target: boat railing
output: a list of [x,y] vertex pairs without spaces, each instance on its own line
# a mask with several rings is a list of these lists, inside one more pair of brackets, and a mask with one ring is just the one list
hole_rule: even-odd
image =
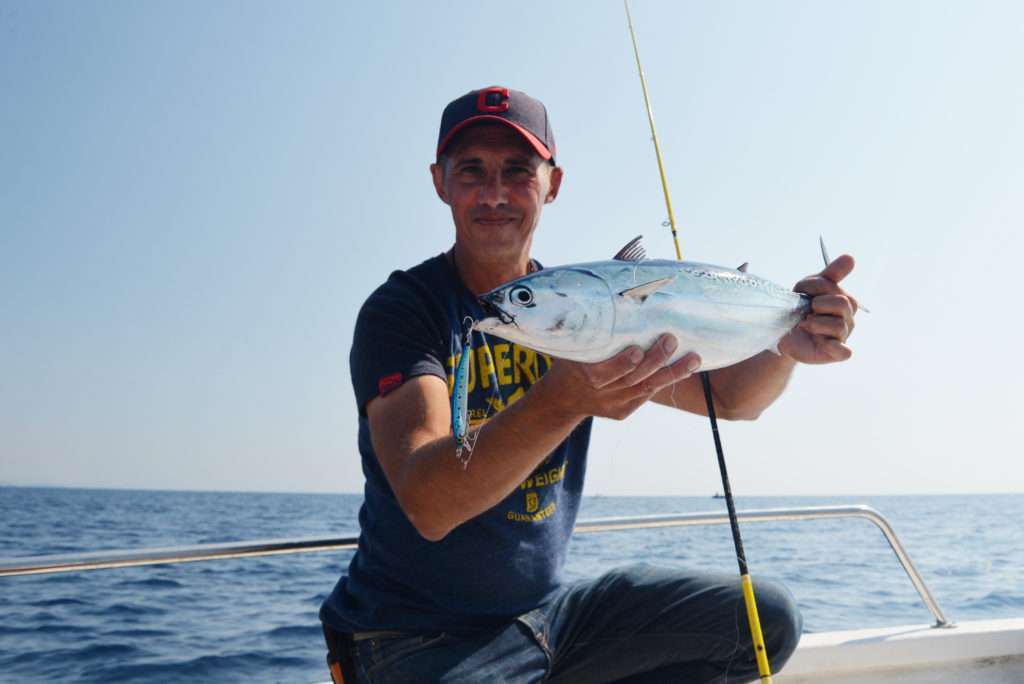
[[[39,556],[0,560],[0,577],[103,569],[325,551],[349,550],[357,548],[358,536],[331,538],[292,538],[133,550],[104,551],[65,555]],[[741,511],[737,515],[742,523],[855,518],[867,519],[880,529],[921,598],[935,619],[934,627],[949,627],[954,626],[944,615],[887,519],[878,510],[866,505],[785,508]],[[627,530],[726,524],[730,521],[724,512],[697,512],[635,516],[598,518],[579,521],[573,532],[583,534]]]

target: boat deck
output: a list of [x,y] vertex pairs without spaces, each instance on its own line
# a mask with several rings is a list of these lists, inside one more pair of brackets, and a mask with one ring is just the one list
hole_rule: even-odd
[[827,681],[831,684],[938,684],[949,682],[980,684],[1024,684],[1024,619],[1014,619],[965,622],[948,628],[939,628],[923,625],[830,632],[805,635],[785,671],[774,678],[781,684],[808,684]]

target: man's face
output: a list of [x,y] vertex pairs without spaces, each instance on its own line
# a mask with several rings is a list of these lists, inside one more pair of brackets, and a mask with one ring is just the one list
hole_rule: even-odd
[[456,239],[478,258],[485,260],[514,259],[526,256],[544,204],[555,200],[561,180],[562,171],[542,159],[518,133],[503,124],[480,124],[464,130],[446,151],[441,163],[432,165],[431,170],[436,190],[440,198],[450,206],[456,228]]

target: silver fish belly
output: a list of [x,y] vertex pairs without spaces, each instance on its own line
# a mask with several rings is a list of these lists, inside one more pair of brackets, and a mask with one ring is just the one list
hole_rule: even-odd
[[692,351],[701,355],[703,371],[736,364],[765,350],[777,351],[777,342],[799,322],[809,309],[809,298],[756,276],[734,269],[700,263],[663,260],[627,260],[617,259],[544,269],[501,286],[480,297],[486,308],[497,315],[478,321],[474,327],[554,356],[582,362],[599,362],[632,345],[649,348],[661,333],[673,333],[679,342],[673,361]]

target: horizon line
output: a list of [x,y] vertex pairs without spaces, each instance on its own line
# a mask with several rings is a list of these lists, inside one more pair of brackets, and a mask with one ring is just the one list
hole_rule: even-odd
[[[328,496],[343,495],[363,495],[363,491],[336,491],[229,489],[193,489],[123,486],[111,486],[71,485],[0,482],[0,488],[41,489],[60,489],[90,491],[110,491],[172,493],[196,493],[294,495]],[[991,496],[1024,495],[1024,491],[1005,491],[957,491],[882,493],[826,493],[804,494],[758,494],[754,493],[734,494],[734,498],[804,498],[930,496]],[[711,494],[630,494],[597,492],[581,495],[585,498],[713,498],[720,497],[720,492],[716,491]]]

